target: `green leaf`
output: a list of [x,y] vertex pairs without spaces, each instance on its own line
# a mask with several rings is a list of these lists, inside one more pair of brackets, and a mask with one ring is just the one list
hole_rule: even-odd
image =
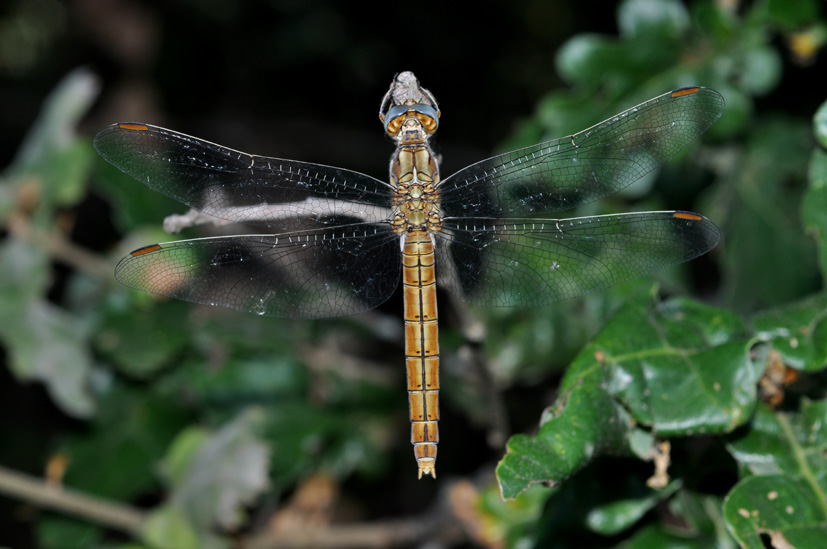
[[739,76],[739,83],[744,91],[754,95],[764,95],[774,90],[782,76],[782,61],[777,50],[769,46],[758,46],[745,51],[742,62],[743,69]]
[[95,159],[94,151],[85,140],[76,139],[59,150],[55,151],[51,159],[44,166],[43,183],[55,204],[61,206],[74,205],[82,199],[85,193],[89,174]]
[[[813,117],[813,131],[817,141],[821,148],[827,149],[827,102],[823,102]],[[820,186],[824,186],[824,177],[822,171],[819,178]]]
[[479,494],[479,498],[474,508],[478,515],[477,519],[487,527],[481,533],[484,539],[478,541],[494,547],[502,545],[505,540],[505,547],[516,547],[535,543],[534,537],[536,534],[537,522],[541,517],[544,505],[550,494],[549,490],[537,487],[528,490],[522,494],[520,498],[510,501],[503,500],[498,489],[492,484],[486,486]]
[[692,31],[698,33],[711,43],[725,43],[733,39],[742,28],[742,24],[732,11],[724,8],[720,5],[710,2],[695,2],[689,5],[691,11]]
[[768,0],[767,5],[767,14],[772,21],[777,24],[788,30],[792,30],[819,20],[819,4],[818,0],[797,0],[793,2],[782,0]]
[[101,321],[102,328],[98,333],[95,341],[97,346],[121,371],[138,378],[148,378],[164,366],[168,366],[172,359],[187,344],[188,336],[186,317],[192,308],[189,304],[179,301],[168,301],[151,307],[134,307],[129,309],[121,308],[117,310],[107,309]]
[[727,205],[727,219],[723,228],[725,238],[724,273],[726,299],[739,310],[758,310],[803,297],[815,291],[819,286],[813,243],[802,231],[800,219],[801,202],[804,192],[805,167],[811,147],[811,139],[808,128],[802,124],[785,120],[774,120],[756,129],[739,164],[734,182],[721,191],[726,195],[718,199]]
[[817,247],[819,264],[823,281],[827,279],[827,152],[821,149],[815,149],[811,157],[808,173],[808,187],[802,202],[802,218],[805,229],[813,238]]
[[204,428],[192,426],[179,433],[170,446],[165,457],[163,467],[165,475],[173,486],[181,484],[185,479],[186,474],[194,459],[196,454],[208,440],[209,434]]
[[587,515],[587,525],[595,532],[609,536],[622,532],[635,524],[649,511],[657,504],[673,495],[680,487],[680,482],[674,482],[662,490],[652,490],[648,493],[639,497],[622,499],[602,504],[595,505]]
[[54,401],[66,413],[76,417],[88,417],[93,411],[95,404],[88,387],[92,359],[86,346],[87,330],[67,313],[41,298],[47,283],[46,253],[13,238],[0,244],[0,271],[4,276],[0,277],[0,295],[3,299],[3,305],[0,309],[0,337],[9,350],[11,368],[19,380],[38,380],[45,385]]
[[706,547],[736,548],[736,544],[727,532],[722,510],[722,502],[724,498],[684,489],[668,502],[669,512],[678,520],[670,520],[664,524],[664,528],[668,531],[673,543],[681,544],[675,538],[686,540],[692,539],[695,546]]
[[146,520],[143,530],[143,539],[152,547],[158,549],[201,549],[203,545],[201,540],[182,512],[173,505],[168,504],[156,508]]
[[654,525],[648,525],[639,530],[630,538],[617,546],[620,549],[649,549],[653,548],[664,549],[704,549],[710,547],[709,540],[703,540],[685,539],[677,537],[666,529],[661,525],[656,524]]
[[781,540],[786,540],[789,547],[820,547],[827,538],[827,517],[825,509],[812,490],[812,486],[802,480],[783,474],[751,477],[744,479],[736,485],[726,498],[724,505],[724,514],[731,533],[743,547],[761,549],[765,547],[760,538],[759,534],[767,534],[775,547],[782,546]]
[[[105,197],[113,209],[113,220],[116,226],[123,231],[130,231],[130,237],[136,232],[136,228],[143,225],[156,229],[158,233],[164,234],[159,229],[163,220],[167,215],[184,213],[185,207],[175,200],[148,189],[130,176],[122,172],[101,158],[96,158],[94,183],[96,191]],[[159,238],[155,237],[137,242],[129,248],[134,249],[149,242],[155,242],[171,239],[167,236]]]
[[476,313],[489,329],[484,344],[485,352],[490,356],[495,376],[502,380],[533,379],[554,372],[562,372],[595,334],[598,326],[628,300],[633,297],[648,296],[651,291],[651,280],[641,279],[609,289],[606,291],[563,302],[551,308],[520,309],[516,308],[499,308],[481,309]]
[[[244,507],[252,503],[268,486],[269,448],[258,439],[257,432],[261,427],[264,416],[261,410],[252,408],[201,443],[184,453],[175,444],[165,463],[167,470],[175,473],[170,478],[173,484],[172,504],[181,510],[197,531],[206,531],[215,524],[228,530],[239,526],[244,516]],[[182,456],[190,459],[187,467],[183,462]]]
[[[713,432],[728,432],[749,418],[755,398],[755,384],[759,376],[748,359],[748,343],[744,336],[744,328],[738,318],[730,313],[683,299],[667,301],[654,309],[640,303],[635,308],[627,307],[607,325],[596,342],[609,368],[608,386],[613,395],[620,400],[638,422],[649,427],[662,436],[684,435]],[[637,326],[630,335],[628,326]]]
[[514,497],[535,482],[556,483],[569,476],[599,454],[630,451],[631,421],[647,426],[661,435],[686,435],[698,432],[728,432],[748,419],[755,401],[755,384],[760,376],[748,359],[748,342],[744,337],[744,327],[737,317],[724,311],[685,300],[673,300],[659,305],[645,299],[627,303],[574,360],[562,383],[558,400],[544,415],[541,428],[535,438],[516,434],[508,443],[508,452],[498,466],[497,475],[504,498]]
[[827,462],[822,458],[827,450],[827,404],[823,401],[814,403],[804,398],[801,413],[792,414],[773,411],[763,405],[757,407],[755,415],[746,434],[732,436],[728,445],[728,449],[735,459],[743,465],[753,474],[760,475],[785,473],[800,476],[812,483],[811,489],[818,494],[827,517],[827,497],[824,493],[824,484],[827,480]]
[[[282,486],[296,481],[311,472],[320,469],[338,477],[345,476],[357,470],[369,475],[386,466],[387,454],[383,449],[389,436],[387,414],[388,407],[373,409],[369,406],[329,406],[321,408],[302,402],[278,404],[271,412],[267,436],[273,448],[272,465],[275,482]],[[403,429],[401,421],[395,425]]]
[[[731,139],[740,133],[751,121],[754,109],[753,99],[728,81],[729,75],[721,75],[719,81],[713,79],[707,83],[721,93],[725,100],[726,107],[723,114],[716,124],[712,126],[708,132],[709,136],[720,141]],[[706,78],[702,81],[707,82]]]
[[0,176],[0,223],[6,224],[9,217],[14,210],[20,193],[19,189],[14,187],[6,182],[4,178]]
[[[303,400],[306,393],[308,372],[306,368],[284,356],[259,356],[244,358],[245,349],[238,349],[234,357],[228,357],[225,363],[219,368],[205,367],[203,357],[196,355],[170,372],[172,382],[178,387],[178,391],[190,393],[203,403],[239,401],[246,404],[251,402],[266,403],[270,409],[288,401]],[[223,344],[229,343],[224,339]]]
[[724,504],[724,512],[728,527],[735,537],[746,547],[763,547],[758,535],[763,532],[771,536],[782,536],[792,545],[798,547],[815,547],[814,540],[824,540],[827,533],[827,462],[824,458],[827,447],[827,401],[813,402],[803,398],[800,412],[774,412],[765,406],[758,406],[749,430],[739,436],[730,436],[729,451],[752,476],[742,479],[730,492]]
[[638,530],[629,539],[618,545],[618,549],[707,549],[711,547],[722,549],[737,549],[737,545],[725,532],[720,536],[704,534],[688,535],[681,532],[676,532],[667,525],[659,524],[650,524]]
[[[684,513],[672,511],[670,503],[681,497],[685,490],[678,490],[682,481],[677,481],[664,491],[655,491],[646,485],[652,468],[648,465],[631,459],[603,458],[594,461],[580,473],[566,482],[548,491],[550,495],[543,508],[543,514],[538,523],[537,547],[600,547],[613,546],[622,538],[620,532],[626,532],[626,536],[633,536],[635,531],[665,515],[670,517],[666,522],[673,532],[683,538],[698,537],[711,538],[706,531],[675,531],[674,524],[680,524],[680,519],[672,521],[672,517],[683,517]],[[522,495],[516,501],[522,501]],[[669,505],[669,512],[664,512]]]
[[88,143],[75,137],[75,129],[78,122],[86,113],[97,95],[99,87],[97,78],[85,69],[77,69],[66,76],[48,97],[37,119],[29,131],[8,171],[18,182],[33,177],[39,181],[43,196],[48,204],[65,205],[73,204],[80,199],[85,188],[88,174],[94,159],[94,153]]
[[103,532],[99,526],[74,518],[47,513],[37,524],[37,547],[44,549],[85,549],[91,547],[101,547]]
[[774,349],[781,353],[783,362],[787,365],[800,370],[813,371],[822,369],[827,363],[827,295],[817,294],[803,300],[757,314],[751,319],[756,336],[765,341],[771,341]]
[[[806,399],[802,402],[801,411],[801,424],[804,428],[807,443],[811,445],[817,445],[822,448],[827,445],[827,400],[813,401]],[[825,465],[822,462],[818,465]]]
[[673,37],[677,37],[686,31],[690,23],[689,15],[683,3],[676,0],[624,0],[618,8],[617,18],[621,35],[630,36],[637,36],[649,34],[663,35]]
[[624,47],[612,38],[594,34],[582,34],[572,37],[557,50],[556,61],[557,70],[562,78],[568,82],[587,86],[601,83],[601,76],[605,76],[607,71],[622,65],[626,65]]
[[520,434],[512,436],[507,443],[507,453],[498,465],[496,471],[502,496],[511,500],[535,483],[559,483],[586,464],[598,454],[621,452],[624,447],[624,435],[629,425],[629,417],[612,397],[599,386],[600,382],[597,375],[585,379],[577,389],[562,394],[555,406],[544,414],[543,425],[535,437]]
[[[178,400],[149,391],[114,382],[102,393],[98,412],[83,434],[76,434],[60,446],[70,459],[65,481],[67,485],[104,497],[122,500],[130,500],[158,489],[157,464],[177,432],[193,419]],[[111,467],[100,467],[100,455],[105,455],[109,463],[118,464]]]
[[12,169],[17,169],[23,166],[32,166],[42,163],[52,151],[57,150],[71,143],[75,126],[88,110],[98,93],[99,85],[97,78],[87,69],[76,69],[68,74],[49,95],[37,119],[29,131],[15,158]]
[[49,283],[48,270],[48,257],[45,251],[30,245],[16,238],[12,238],[0,243],[0,271],[3,275],[0,279],[0,295],[3,301],[3,306],[0,310],[0,327],[13,322],[24,314],[31,302],[40,298],[45,292]]

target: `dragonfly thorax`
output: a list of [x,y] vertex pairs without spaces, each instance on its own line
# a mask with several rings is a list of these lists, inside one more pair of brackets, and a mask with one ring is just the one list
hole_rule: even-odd
[[426,143],[429,137],[434,134],[438,126],[440,112],[434,96],[426,89],[421,86],[413,73],[407,71],[398,74],[394,79],[380,106],[379,119],[383,122],[386,133],[401,144],[413,145]]
[[393,197],[394,212],[392,222],[395,231],[400,232],[417,229],[436,231],[440,229],[441,217],[438,188],[439,178],[438,165],[433,153],[428,145],[406,146],[400,144],[391,159],[390,172],[390,181],[395,190]]

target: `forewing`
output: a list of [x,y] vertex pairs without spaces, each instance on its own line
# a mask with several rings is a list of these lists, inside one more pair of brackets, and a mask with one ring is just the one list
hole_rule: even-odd
[[109,126],[95,137],[94,146],[101,156],[119,169],[150,187],[204,213],[233,222],[254,223],[276,230],[293,227],[289,222],[297,216],[313,219],[322,224],[337,222],[346,217],[353,221],[377,222],[388,218],[390,210],[390,186],[372,177],[348,170],[304,162],[251,155],[160,127],[134,123],[121,123]]
[[399,239],[385,224],[355,224],[347,226],[273,235],[248,235],[205,238],[156,244],[139,249],[122,259],[116,267],[116,278],[125,285],[144,291],[202,304],[213,305],[257,314],[291,318],[319,318],[351,315],[371,309],[386,301],[396,288],[401,273]]
[[493,157],[465,168],[445,179],[439,187],[442,209],[448,217],[538,216],[588,203],[623,189],[671,158],[710,127],[723,114],[724,102],[720,94],[708,88],[696,87],[671,92],[652,99],[576,134]]
[[721,237],[717,227],[705,217],[693,213],[668,211],[598,216],[557,220],[549,219],[497,219],[487,218],[449,219],[444,222],[437,248],[439,256],[437,266],[439,281],[467,302],[479,306],[540,306],[594,292],[655,272],[699,256],[713,248]]

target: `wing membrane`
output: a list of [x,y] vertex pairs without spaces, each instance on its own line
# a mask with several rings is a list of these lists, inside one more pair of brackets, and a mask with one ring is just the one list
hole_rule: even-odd
[[157,244],[139,249],[122,259],[116,267],[115,277],[125,285],[141,290],[197,303],[215,305],[256,314],[292,318],[319,318],[351,315],[371,309],[386,301],[396,288],[400,275],[399,238],[384,224],[353,224],[353,225],[282,234],[227,236],[187,240]]
[[652,99],[579,133],[490,158],[463,169],[444,180],[440,186],[441,206],[446,215],[455,217],[536,216],[567,209],[596,200],[626,187],[671,158],[710,127],[720,116],[724,108],[723,97],[714,90],[700,87],[674,91]]
[[131,123],[110,125],[95,137],[94,146],[100,155],[119,169],[152,188],[204,213],[233,222],[257,222],[271,228],[290,228],[289,220],[298,216],[309,217],[323,224],[344,217],[373,223],[388,218],[390,205],[390,185],[369,176],[344,169],[303,162],[250,155],[183,134],[155,126]]
[[509,219],[489,218],[449,219],[443,223],[437,268],[440,282],[469,303],[480,306],[540,306],[590,293],[655,272],[699,256],[713,248],[720,238],[718,228],[701,215],[685,212],[666,211],[611,215],[566,219]]

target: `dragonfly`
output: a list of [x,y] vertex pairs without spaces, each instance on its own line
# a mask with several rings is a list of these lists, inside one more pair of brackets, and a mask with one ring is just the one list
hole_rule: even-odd
[[537,307],[602,290],[698,257],[716,246],[721,233],[707,217],[689,211],[657,211],[565,218],[553,218],[554,212],[570,209],[617,192],[663,164],[707,130],[724,112],[724,100],[717,91],[696,85],[662,94],[575,134],[488,158],[441,179],[438,159],[431,144],[442,114],[435,98],[410,71],[396,74],[380,105],[379,120],[396,147],[391,157],[388,182],[339,167],[252,155],[150,124],[130,122],[113,124],[96,135],[93,146],[104,159],[142,183],[190,207],[197,216],[243,226],[239,234],[157,243],[136,249],[116,264],[115,277],[126,286],[164,296],[256,314],[297,319],[349,316],[375,308],[390,298],[402,280],[404,314],[404,346],[412,442],[420,476],[436,477],[439,409],[439,363],[437,285],[476,307]]

